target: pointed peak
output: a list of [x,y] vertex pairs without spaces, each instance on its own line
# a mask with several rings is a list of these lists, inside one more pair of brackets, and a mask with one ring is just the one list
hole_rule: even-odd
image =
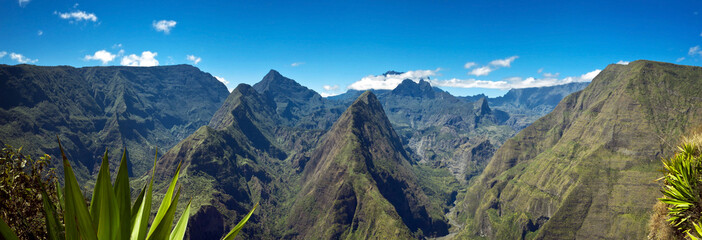
[[474,104],[474,109],[476,110],[476,114],[481,115],[490,114],[491,112],[491,110],[488,104],[488,101],[486,97],[481,97],[481,98],[477,100]]
[[258,92],[262,93],[269,90],[274,89],[279,89],[298,88],[303,87],[299,83],[280,74],[278,71],[271,69],[262,79],[261,81],[253,85],[253,88],[257,90]]
[[376,96],[372,91],[368,90],[367,90],[359,96],[349,108],[350,109],[359,109],[357,108],[367,109],[375,111],[383,111],[382,105]]
[[269,77],[283,77],[279,72],[273,69],[271,69],[266,75],[264,78]]

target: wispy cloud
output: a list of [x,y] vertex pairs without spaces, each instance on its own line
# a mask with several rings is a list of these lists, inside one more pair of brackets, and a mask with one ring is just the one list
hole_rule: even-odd
[[469,69],[477,65],[476,64],[475,62],[468,62],[464,64],[464,68],[467,69]]
[[31,0],[18,0],[19,6],[22,7],[26,6],[30,1]]
[[202,59],[199,57],[192,55],[187,55],[187,60],[193,62],[194,65],[197,65]]
[[43,35],[43,31],[42,30],[38,30],[37,33],[38,36],[42,36]]
[[324,85],[323,88],[324,90],[329,91],[333,91],[338,89],[340,87],[337,85]]
[[482,67],[476,68],[472,70],[469,74],[471,75],[478,76],[485,76],[492,72],[493,71],[497,69],[489,66],[484,66]]
[[586,82],[590,81],[602,71],[598,69],[579,76],[571,77],[567,77],[562,79],[545,77],[539,79],[532,77],[525,78],[517,77],[508,78],[500,81],[483,80],[473,79],[456,79],[456,78],[448,80],[429,80],[435,86],[449,87],[466,88],[476,88],[499,89],[505,90],[515,88],[519,88],[542,87],[559,85],[576,82]]
[[680,62],[686,59],[684,58],[686,57],[681,57],[677,59],[676,58],[676,62]]
[[19,63],[35,63],[39,60],[37,59],[31,59],[27,57],[24,56],[24,55],[12,52],[11,54],[10,52],[10,57],[11,59],[16,61]]
[[621,60],[616,63],[617,64],[623,65],[627,65],[631,62],[627,61]]
[[512,62],[518,58],[518,56],[513,56],[503,59],[499,59],[491,61],[490,64],[491,65],[498,67],[510,67]]
[[688,52],[688,55],[692,56],[697,55],[702,55],[702,50],[701,52],[700,47],[698,44],[697,46],[691,47]]
[[64,13],[55,11],[54,14],[58,15],[61,19],[65,19],[70,21],[71,23],[75,22],[88,21],[96,22],[99,18],[93,13],[88,13],[84,11],[79,10],[75,10],[72,12],[68,12]]
[[161,20],[159,21],[153,21],[152,25],[154,29],[158,31],[163,32],[166,34],[169,34],[172,28],[173,28],[176,26],[177,22],[173,20]]
[[123,45],[120,43],[119,43],[112,45],[112,47],[113,49],[122,48]]
[[128,55],[123,57],[120,64],[124,66],[158,66],[159,64],[158,60],[155,59],[158,53],[149,51],[146,51],[142,52],[141,56],[134,54]]
[[349,89],[361,90],[374,89],[394,89],[398,85],[405,79],[410,79],[417,82],[421,79],[427,79],[431,76],[435,76],[441,69],[437,68],[436,70],[419,70],[404,72],[406,73],[396,74],[370,75],[362,78],[361,80],[355,82],[348,86]]
[[[473,75],[477,77],[480,76],[486,76],[488,75],[492,72],[500,68],[505,67],[511,67],[511,63],[515,61],[515,60],[520,57],[516,56],[512,56],[504,59],[497,59],[490,62],[489,65],[483,66],[476,68],[475,68],[470,72],[467,74],[472,75]],[[470,66],[473,67],[474,64]],[[468,62],[466,65],[467,66]]]
[[5,51],[0,51],[0,58],[3,58],[6,54],[7,56],[7,52]]
[[114,60],[117,56],[117,55],[111,53],[105,50],[98,50],[100,51],[96,51],[93,55],[86,55],[84,58],[85,61],[94,60],[101,61],[103,65],[105,65],[110,62]]
[[306,64],[303,62],[295,62],[290,65],[293,67],[295,67],[300,66]]

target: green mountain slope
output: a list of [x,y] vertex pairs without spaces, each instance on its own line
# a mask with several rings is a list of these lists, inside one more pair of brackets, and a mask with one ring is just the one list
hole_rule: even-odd
[[326,130],[324,126],[338,117],[333,107],[324,106],[324,100],[318,94],[272,70],[254,87],[242,83],[233,91],[212,118],[209,124],[203,127],[168,151],[158,162],[157,171],[159,185],[157,189],[163,190],[167,187],[160,180],[166,180],[179,164],[183,162],[183,193],[193,197],[193,208],[198,210],[190,223],[189,233],[190,239],[208,239],[214,236],[219,236],[249,210],[255,202],[260,202],[261,206],[254,217],[246,226],[245,237],[264,239],[280,239],[288,229],[282,224],[289,211],[289,206],[299,188],[298,184],[301,173],[309,159],[310,150],[315,146]]
[[417,178],[412,171],[408,156],[385,114],[379,100],[370,92],[365,92],[345,111],[313,153],[303,173],[302,188],[293,206],[287,225],[294,230],[289,236],[295,239],[406,239],[414,237],[444,235],[448,233],[448,225],[438,207],[433,205],[417,184]]
[[[165,66],[144,68],[138,67],[92,67],[76,68],[64,66],[54,67],[44,67],[28,65],[0,65],[0,143],[22,146],[33,154],[47,153],[58,157],[57,135],[61,138],[69,159],[78,163],[74,165],[81,179],[86,180],[99,164],[98,160],[106,148],[117,153],[124,147],[129,149],[131,174],[139,176],[151,167],[153,155],[156,148],[164,150],[173,146],[208,121],[228,94],[225,86],[209,74],[189,65]],[[112,154],[112,167],[118,166],[119,154]]]
[[459,216],[467,223],[460,237],[469,238],[482,236],[492,239],[536,238],[541,239],[642,239],[646,237],[646,227],[651,207],[660,196],[658,184],[654,181],[659,175],[656,170],[660,167],[660,159],[671,154],[671,144],[677,143],[681,134],[702,124],[702,68],[647,61],[636,61],[626,65],[610,65],[596,77],[588,87],[563,99],[553,111],[532,124],[507,142],[497,151],[484,171],[470,187],[464,197]]

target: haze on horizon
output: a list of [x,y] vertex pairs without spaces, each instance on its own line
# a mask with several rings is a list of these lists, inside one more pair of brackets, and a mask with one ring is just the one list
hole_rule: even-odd
[[[487,94],[492,97],[501,95],[511,88],[535,87],[589,81],[610,63],[624,64],[641,59],[700,66],[702,38],[702,4],[698,1],[597,1],[579,2],[541,1],[536,3],[496,1],[440,2],[409,1],[340,3],[320,1],[294,2],[277,1],[263,2],[131,1],[103,2],[18,0],[3,2],[0,11],[0,29],[7,37],[0,39],[0,64],[70,65],[75,67],[108,65],[145,66],[191,64],[213,75],[231,89],[240,83],[255,84],[270,69],[275,69],[325,96],[340,94],[349,89],[392,89],[404,79],[429,78],[431,83],[455,95]],[[382,75],[391,69],[403,74]]]

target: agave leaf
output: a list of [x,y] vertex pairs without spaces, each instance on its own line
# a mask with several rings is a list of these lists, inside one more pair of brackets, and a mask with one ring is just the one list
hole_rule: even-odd
[[185,209],[176,225],[170,235],[169,240],[182,240],[184,237],[186,228],[187,228],[190,212],[191,201],[189,201],[188,204]]
[[[167,213],[170,208],[172,200],[173,194],[179,175],[181,164],[179,163],[175,174],[170,183],[166,193],[157,212],[156,216],[152,222],[151,227],[147,236],[147,239],[151,239],[150,237],[155,230],[157,226],[159,226],[164,217]],[[154,167],[155,169],[155,164]]]
[[[133,223],[134,223],[140,207],[142,202],[143,202],[144,197],[147,186],[146,184],[145,184],[131,209],[131,219],[130,224],[133,225]],[[134,226],[129,226],[132,227]]]
[[161,240],[165,240],[169,237],[171,228],[177,207],[178,199],[180,195],[181,189],[179,188],[175,196],[174,200],[163,217],[161,222],[155,228],[153,224],[151,229],[156,229],[152,233],[147,239]]
[[243,227],[244,225],[249,219],[258,206],[258,203],[256,203],[251,211],[234,227],[223,239],[224,240],[234,240],[234,239],[238,234]]
[[143,200],[138,208],[139,209],[136,215],[135,221],[133,223],[131,238],[133,240],[142,240],[146,239],[147,235],[148,220],[149,220],[151,209],[152,199],[153,183],[155,174],[157,155],[158,157],[158,152],[156,151],[155,159],[151,177],[149,184],[144,196]]
[[63,188],[61,188],[59,183],[56,180],[55,184],[57,195],[59,202],[59,206],[58,206],[61,211],[65,208],[64,199],[62,192],[63,192]]
[[93,193],[90,208],[94,226],[97,226],[98,239],[117,239],[120,230],[119,211],[111,182],[109,166],[108,151],[106,150],[102,161]]
[[113,190],[118,207],[119,213],[120,235],[119,239],[128,239],[130,232],[132,216],[131,203],[130,188],[129,183],[127,163],[127,152],[125,147],[122,157]]
[[98,240],[92,221],[91,217],[86,206],[74,173],[63,150],[60,140],[57,137],[63,161],[65,188],[65,207],[64,221],[66,224],[66,239]]
[[0,237],[1,235],[2,239],[11,240],[19,240],[19,239],[10,227],[0,218]]
[[[50,239],[54,240],[58,240],[62,239],[61,233],[62,231],[62,226],[58,219],[58,216],[54,204],[49,200],[49,196],[46,191],[40,180],[43,207],[44,211],[45,219],[45,223],[47,227],[47,232]],[[57,192],[61,190],[57,190]]]

